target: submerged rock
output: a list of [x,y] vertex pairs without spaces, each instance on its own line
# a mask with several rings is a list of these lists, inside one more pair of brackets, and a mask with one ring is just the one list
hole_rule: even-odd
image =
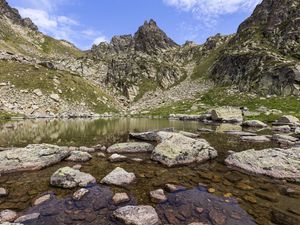
[[158,216],[155,210],[152,206],[126,206],[116,210],[113,214],[115,218],[124,223],[130,225],[159,225],[160,221]]
[[70,156],[66,159],[67,161],[80,162],[84,162],[88,161],[93,158],[92,157],[89,153],[80,151],[72,151]]
[[187,188],[183,186],[171,184],[166,184],[165,189],[170,192],[174,192],[187,190]]
[[164,195],[164,190],[162,189],[158,189],[150,192],[151,201],[155,203],[161,203],[167,200],[167,198],[165,194]]
[[127,193],[116,193],[113,197],[112,199],[114,203],[115,204],[117,205],[131,201],[130,200],[130,198]]
[[50,181],[51,185],[64,188],[84,187],[87,187],[88,185],[96,183],[96,179],[94,177],[87,173],[81,172],[78,170],[73,169],[69,167],[65,167],[58,170],[51,176],[51,180]]
[[5,222],[13,222],[17,217],[17,213],[14,211],[10,210],[6,209],[8,210],[4,210],[0,212],[0,222],[1,224]]
[[148,152],[152,152],[154,148],[155,147],[151,144],[142,142],[128,142],[126,143],[121,143],[115,144],[109,147],[107,150],[108,153],[135,153]]
[[242,136],[241,139],[242,141],[253,142],[270,142],[271,140],[266,136]]
[[29,221],[38,219],[40,215],[40,213],[33,213],[31,214],[27,214],[22,216],[18,218],[13,222],[17,223],[23,223]]
[[276,178],[292,180],[300,183],[300,148],[283,149],[277,148],[272,149],[267,149],[256,151],[253,149],[241,152],[231,154],[225,161],[227,165],[237,167],[253,173],[261,174],[269,176]]
[[161,219],[162,224],[174,224],[178,225],[185,224],[191,224],[196,222],[200,224],[229,225],[235,225],[239,224],[244,225],[254,225],[256,224],[253,218],[250,216],[242,209],[234,198],[228,198],[218,197],[214,195],[209,193],[202,188],[195,188],[195,189],[173,193],[167,194],[168,201],[157,205],[156,210],[158,214]]
[[89,194],[89,190],[85,188],[82,188],[78,190],[73,194],[73,199],[76,200],[81,200],[88,192]]
[[34,206],[39,205],[45,202],[46,201],[50,200],[51,196],[50,194],[45,194],[47,195],[44,195],[36,199],[33,204]]
[[136,178],[135,174],[133,173],[129,173],[123,169],[119,167],[117,167],[110,173],[101,180],[101,183],[109,184],[114,185],[121,186],[125,186],[130,184],[134,182]]
[[243,121],[243,117],[242,112],[239,108],[229,107],[220,107],[212,110],[212,119],[213,121],[226,122],[241,122]]
[[0,190],[0,197],[7,196],[8,194],[8,193],[7,189],[1,187]]
[[177,165],[182,165],[191,163],[196,162],[203,162],[217,157],[217,151],[212,147],[208,143],[208,142],[202,139],[194,139],[190,138],[178,133],[162,132],[157,133],[162,137],[162,143],[158,144],[152,153],[151,158],[152,159],[161,163],[169,167]]
[[128,158],[125,156],[117,154],[114,154],[110,156],[109,159],[110,162],[121,162],[126,160]]
[[29,145],[24,148],[17,148],[0,152],[0,173],[5,173],[21,171],[25,171],[38,170],[50,166],[59,162],[69,156],[70,152],[61,147],[55,145],[43,144],[37,144],[35,145]]

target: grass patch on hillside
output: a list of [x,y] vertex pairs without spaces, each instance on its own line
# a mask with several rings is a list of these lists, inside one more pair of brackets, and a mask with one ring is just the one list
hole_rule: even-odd
[[[49,95],[53,93],[58,94],[63,99],[71,103],[85,103],[97,113],[114,112],[117,110],[113,107],[113,100],[108,96],[98,87],[94,85],[80,76],[76,76],[64,71],[55,70],[51,70],[41,66],[37,68],[33,66],[14,62],[0,61],[0,82],[9,82],[17,88],[23,90],[33,91],[35,89],[40,89],[44,95]],[[107,98],[110,105],[105,104],[98,99],[102,99]],[[63,91],[60,95],[58,90]]]
[[66,45],[65,45],[58,40],[56,40],[53,38],[48,36],[44,36],[44,41],[41,45],[43,52],[47,54],[52,53],[63,55],[68,55],[77,57],[81,57],[83,54],[84,53],[75,48],[70,47]]
[[[175,102],[166,106],[161,107],[150,111],[150,115],[158,116],[167,116],[170,114],[199,114],[205,112],[208,108],[212,108],[222,106],[245,107],[249,108],[250,111],[255,111],[261,106],[267,107],[269,109],[274,109],[282,111],[282,115],[283,114],[293,115],[300,118],[300,99],[294,96],[284,97],[262,98],[258,96],[254,97],[245,93],[239,93],[229,94],[226,87],[215,87],[203,95],[196,100],[192,100]],[[266,122],[271,122],[277,120],[281,115],[272,114],[268,115],[264,114],[261,114],[256,116],[249,116],[245,119],[257,119]],[[199,109],[195,111],[192,111],[191,108],[194,104],[199,105],[204,104],[207,108],[203,108],[199,107]]]
[[135,97],[134,101],[137,101],[142,98],[144,94],[151,91],[155,91],[158,86],[158,85],[155,81],[148,79],[143,79],[139,84],[139,92],[137,96]]
[[217,49],[213,51],[210,54],[204,58],[200,60],[199,60],[194,69],[192,76],[191,75],[192,80],[198,79],[200,78],[204,78],[208,77],[208,73],[210,68],[216,60],[219,54],[220,50],[221,49]]

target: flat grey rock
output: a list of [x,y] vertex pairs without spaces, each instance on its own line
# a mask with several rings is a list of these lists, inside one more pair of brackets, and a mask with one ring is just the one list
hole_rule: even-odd
[[276,148],[266,149],[258,151],[252,149],[245,151],[231,154],[225,161],[227,165],[237,167],[253,173],[261,174],[276,178],[294,180],[292,181],[300,182],[300,147],[296,148],[284,149]]
[[17,148],[0,152],[0,173],[6,173],[13,172],[26,171],[39,170],[57,163],[69,156],[70,152],[64,148],[55,145],[43,144],[39,144],[35,145],[29,145],[24,148]]

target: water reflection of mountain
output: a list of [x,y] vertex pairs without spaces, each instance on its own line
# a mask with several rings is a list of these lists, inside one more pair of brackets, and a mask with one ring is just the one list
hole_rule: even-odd
[[0,126],[0,146],[4,147],[11,146],[26,146],[27,144],[38,143],[49,143],[61,145],[76,146],[89,146],[99,144],[111,144],[116,142],[125,141],[128,139],[128,133],[131,131],[138,132],[164,128],[169,127],[174,127],[180,130],[194,130],[198,128],[199,124],[198,122],[191,122],[175,121],[151,119],[135,119],[124,118],[120,119],[85,119],[63,120],[34,120],[14,121]]

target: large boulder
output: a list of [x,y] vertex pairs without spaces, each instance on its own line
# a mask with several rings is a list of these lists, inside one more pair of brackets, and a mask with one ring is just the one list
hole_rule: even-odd
[[0,152],[0,173],[5,173],[21,171],[25,171],[38,170],[50,166],[59,162],[69,156],[70,152],[63,148],[55,145],[43,144],[38,144],[34,145],[29,145],[24,148],[18,148],[4,151]]
[[126,224],[131,225],[156,225],[160,224],[160,221],[158,216],[155,210],[152,206],[126,206],[116,210],[113,214],[114,217],[120,221]]
[[241,122],[243,121],[243,117],[242,112],[239,108],[231,107],[220,107],[212,110],[211,115],[212,113],[212,119],[213,121],[224,122]]
[[227,165],[237,167],[253,173],[267,175],[275,178],[286,179],[295,181],[300,182],[300,148],[283,149],[277,148],[266,149],[258,151],[253,149],[241,152],[231,154],[225,161]]
[[73,169],[69,167],[63,167],[65,168],[61,168],[54,173],[51,177],[50,183],[54,186],[65,188],[85,187],[86,187],[91,184],[95,184],[96,183],[96,179],[94,177],[87,173],[82,172],[78,170]]
[[148,152],[152,152],[154,148],[155,147],[151,144],[143,142],[128,142],[126,143],[121,143],[115,144],[109,147],[107,150],[108,153],[135,153]]
[[134,173],[130,173],[119,167],[117,167],[110,173],[101,180],[101,183],[114,185],[119,186],[126,186],[132,183],[136,180],[136,177]]
[[210,146],[208,142],[202,139],[197,139],[190,138],[178,133],[162,132],[157,133],[161,138],[162,141],[156,147],[152,153],[151,158],[156,161],[158,161],[163,164],[169,167],[177,165],[182,165],[191,163],[196,162],[203,162],[217,157],[217,152],[214,148]]

